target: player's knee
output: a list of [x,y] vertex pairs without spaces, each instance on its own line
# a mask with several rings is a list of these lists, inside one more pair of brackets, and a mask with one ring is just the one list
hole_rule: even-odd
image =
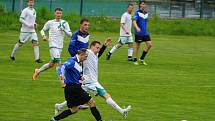
[[91,107],[95,107],[96,103],[94,99],[93,100],[92,97],[88,103],[89,106]]
[[77,107],[75,108],[70,108],[71,113],[73,114],[78,112],[78,108]]
[[147,46],[149,50],[152,46],[152,45],[151,43],[147,45]]
[[37,42],[33,41],[32,44],[34,46],[38,46],[40,44]]
[[50,67],[54,67],[55,64],[51,62],[49,64]]

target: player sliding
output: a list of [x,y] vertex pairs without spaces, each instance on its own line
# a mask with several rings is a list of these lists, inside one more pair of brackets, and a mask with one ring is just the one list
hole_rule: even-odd
[[41,61],[39,54],[39,49],[37,33],[36,33],[35,29],[37,25],[36,22],[36,12],[34,8],[33,9],[34,4],[34,0],[28,0],[28,7],[24,9],[23,10],[20,16],[19,22],[20,21],[22,23],[21,32],[19,37],[19,41],[16,43],[10,56],[10,59],[13,61],[15,61],[15,56],[16,52],[26,41],[31,40],[32,44],[34,48],[35,60],[36,63],[42,63],[42,59]]
[[[87,59],[83,62],[83,75],[84,79],[82,87],[86,92],[90,92],[94,94],[95,96],[99,96],[105,99],[106,103],[111,106],[126,118],[129,111],[131,108],[131,106],[126,107],[128,108],[123,109],[111,98],[110,94],[106,92],[106,91],[101,85],[98,81],[98,59],[102,54],[106,48],[111,43],[111,39],[108,38],[104,43],[101,49],[100,48],[100,42],[96,41],[93,41],[90,45],[90,49],[88,49],[89,54],[88,55]],[[55,110],[60,111],[64,106],[68,105],[65,100],[65,102],[61,103],[62,104],[57,104],[57,106]],[[61,76],[60,74],[59,76]]]
[[132,19],[131,14],[133,10],[134,7],[133,4],[128,4],[127,8],[127,12],[126,12],[122,15],[120,25],[121,25],[120,28],[120,36],[118,42],[118,44],[114,45],[112,49],[106,54],[106,60],[110,60],[111,55],[118,49],[124,45],[124,44],[128,44],[128,61],[132,61],[133,47],[133,42],[131,30],[132,24]]
[[81,79],[81,74],[82,70],[81,63],[82,62],[87,58],[88,54],[87,50],[85,49],[80,49],[74,57],[72,57],[65,62],[61,67],[59,73],[64,81],[64,82],[66,85],[64,88],[65,100],[66,98],[68,109],[63,111],[63,112],[56,116],[51,119],[51,121],[58,121],[67,117],[78,112],[79,109],[78,106],[87,103],[90,107],[90,109],[92,114],[96,120],[97,121],[102,121],[101,115],[100,114],[96,107],[96,104],[92,97],[85,91],[83,90],[79,81],[80,77]]
[[144,42],[146,43],[146,46],[143,51],[142,55],[139,60],[141,64],[146,65],[147,65],[145,61],[144,60],[146,55],[150,49],[152,45],[152,44],[149,33],[148,34],[147,28],[147,24],[148,14],[145,9],[145,3],[144,1],[140,1],[139,5],[140,9],[136,11],[134,15],[134,19],[133,23],[135,28],[135,38],[136,46],[134,50],[134,64],[137,65],[139,64],[137,60],[138,56],[138,53],[141,43]]
[[[40,73],[50,68],[54,67],[55,64],[57,64],[57,69],[59,65],[60,67],[61,61],[61,54],[63,46],[64,38],[65,33],[68,37],[71,37],[72,35],[68,22],[65,22],[67,21],[61,19],[62,15],[62,9],[60,8],[56,8],[55,11],[55,19],[51,20],[50,20],[47,22],[46,23],[41,31],[41,35],[42,35],[44,41],[49,41],[49,48],[51,57],[51,61],[48,63],[44,64],[41,68],[37,69],[36,68],[32,78],[35,80],[37,79]],[[45,31],[49,30],[49,38],[46,37],[45,32]]]

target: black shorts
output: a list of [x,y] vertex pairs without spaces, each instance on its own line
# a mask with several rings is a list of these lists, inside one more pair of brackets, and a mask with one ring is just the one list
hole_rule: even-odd
[[135,35],[135,42],[138,43],[149,41],[151,41],[150,36],[149,35],[143,36]]
[[73,84],[69,85],[66,85],[64,89],[65,99],[66,99],[68,108],[70,108],[81,105],[86,104],[91,98],[91,97],[87,92],[82,89],[81,85]]

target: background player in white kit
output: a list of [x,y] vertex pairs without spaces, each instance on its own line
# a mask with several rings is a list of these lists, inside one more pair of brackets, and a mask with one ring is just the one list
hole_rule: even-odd
[[40,58],[39,51],[38,39],[37,35],[35,31],[36,25],[37,27],[36,20],[36,12],[34,8],[33,9],[34,4],[34,0],[28,0],[28,7],[24,9],[23,10],[20,16],[19,22],[20,21],[22,23],[21,32],[19,37],[19,41],[16,43],[10,56],[10,59],[13,61],[15,61],[15,54],[18,48],[20,48],[26,41],[31,40],[33,47],[34,45],[35,62],[39,63],[43,63],[42,62]]
[[[99,96],[105,99],[106,103],[111,106],[125,117],[127,116],[128,112],[131,108],[131,106],[126,107],[128,108],[123,109],[111,98],[110,94],[106,92],[106,91],[101,85],[98,81],[98,60],[106,48],[111,42],[111,39],[108,38],[104,43],[104,44],[100,50],[100,42],[96,41],[93,41],[90,46],[90,49],[88,49],[88,55],[87,59],[83,62],[83,75],[84,79],[82,87],[85,91],[94,94],[95,96]],[[66,101],[60,104],[56,104],[55,107],[56,113],[62,109],[63,107],[67,105],[67,103]]]
[[123,45],[126,44],[128,44],[128,61],[132,61],[133,47],[133,42],[131,30],[132,26],[132,19],[131,14],[133,10],[134,7],[133,4],[128,4],[127,8],[127,12],[126,12],[122,15],[120,25],[121,25],[120,28],[120,36],[117,44],[114,46],[113,47],[106,55],[106,60],[110,60],[111,54],[112,54]]
[[[71,37],[72,35],[68,22],[65,22],[67,21],[61,19],[62,15],[62,9],[60,8],[56,8],[55,11],[55,19],[51,20],[50,20],[46,23],[41,31],[41,35],[42,35],[44,41],[49,41],[49,47],[51,59],[52,60],[48,63],[44,64],[41,68],[37,69],[36,68],[32,78],[34,79],[32,80],[36,80],[39,74],[44,71],[50,68],[54,67],[55,64],[57,64],[57,69],[61,62],[61,54],[63,46],[64,38],[65,33],[68,37]],[[46,37],[45,32],[45,31],[49,30],[49,38]]]

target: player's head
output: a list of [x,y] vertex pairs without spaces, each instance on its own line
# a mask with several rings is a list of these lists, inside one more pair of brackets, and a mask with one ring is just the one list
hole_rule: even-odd
[[90,50],[94,52],[96,54],[100,51],[100,47],[101,43],[98,41],[92,41],[90,45]]
[[130,15],[132,12],[134,7],[133,4],[129,3],[127,7],[127,11]]
[[55,19],[61,19],[62,15],[62,10],[63,12],[62,8],[56,8],[55,11]]
[[82,18],[80,22],[80,30],[83,32],[87,32],[90,24],[89,20],[85,18]]
[[78,50],[77,54],[80,61],[81,62],[82,62],[87,59],[88,55],[88,53],[87,49],[82,49]]
[[33,8],[34,4],[34,0],[28,0],[28,7]]
[[145,1],[140,1],[139,4],[139,8],[142,10],[144,10],[146,6],[145,3]]

